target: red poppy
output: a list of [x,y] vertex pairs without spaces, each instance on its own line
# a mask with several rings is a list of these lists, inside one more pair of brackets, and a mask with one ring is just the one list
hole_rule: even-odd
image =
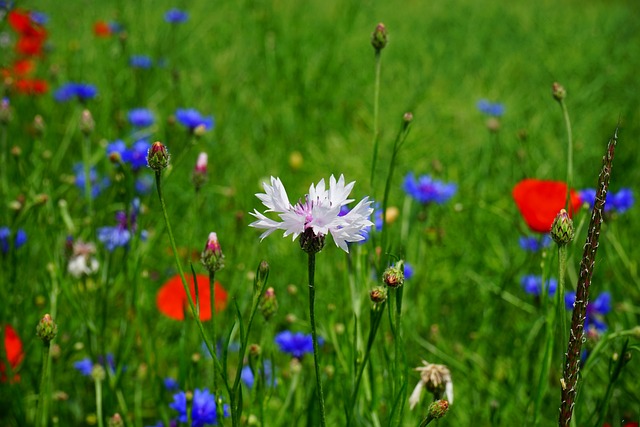
[[47,93],[48,89],[48,83],[45,81],[37,79],[21,79],[16,81],[16,90],[21,93],[29,95],[41,95]]
[[14,73],[18,76],[23,76],[31,73],[34,69],[35,65],[33,61],[28,59],[23,59],[14,62],[13,69]]
[[102,21],[98,21],[94,24],[93,31],[95,36],[104,38],[108,37],[112,35],[112,32],[110,27],[106,22]]
[[42,54],[42,48],[47,37],[47,31],[33,21],[29,13],[18,9],[15,9],[9,13],[8,20],[11,26],[20,36],[15,47],[16,51],[27,56],[36,56]]
[[9,13],[8,17],[8,21],[12,28],[17,32],[21,34],[24,34],[30,31],[32,24],[30,15],[28,12],[18,9],[14,9]]
[[[179,275],[175,275],[166,282],[158,292],[156,302],[158,309],[165,315],[176,320],[184,320],[184,312],[190,310],[188,300],[181,279]],[[206,275],[196,275],[196,282],[197,280],[200,308],[200,320],[205,321],[211,319],[211,307],[209,277]],[[216,312],[220,312],[226,307],[227,301],[227,293],[217,280],[214,285],[215,299],[215,308]],[[190,292],[195,304],[195,290],[191,275],[186,277],[190,287]]]
[[[553,222],[559,211],[565,207],[567,192],[567,186],[564,182],[532,179],[524,179],[515,186],[512,194],[517,206],[529,227],[533,231],[543,233],[549,233]],[[570,216],[579,209],[581,202],[579,195],[573,190],[570,191],[570,205],[568,211]]]
[[[22,343],[15,330],[9,325],[5,325],[4,346],[6,353],[6,358],[12,369],[16,369],[21,362],[24,356],[22,348]],[[1,359],[0,362],[0,381],[5,382],[6,380],[5,371],[5,367]],[[19,381],[19,376],[15,375],[13,379],[14,382]]]

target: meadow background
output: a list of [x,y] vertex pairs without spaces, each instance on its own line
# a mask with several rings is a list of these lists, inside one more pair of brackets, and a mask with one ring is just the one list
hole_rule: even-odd
[[[313,420],[313,360],[305,355],[299,374],[272,340],[283,329],[308,333],[306,257],[297,244],[274,235],[260,242],[249,212],[261,206],[255,195],[270,176],[281,177],[293,203],[307,192],[309,185],[333,174],[356,182],[353,197],[382,200],[393,144],[405,111],[414,114],[409,135],[396,160],[389,201],[400,212],[395,222],[385,225],[395,254],[413,266],[413,276],[404,284],[403,354],[410,370],[425,360],[449,366],[456,397],[441,425],[521,425],[533,422],[533,404],[544,345],[545,305],[522,289],[519,279],[526,274],[555,274],[556,257],[552,245],[545,256],[524,252],[517,240],[528,232],[510,193],[521,178],[566,179],[566,134],[562,113],[550,92],[553,81],[564,85],[574,133],[574,188],[594,187],[607,140],[620,122],[620,136],[610,189],[630,188],[637,193],[640,174],[638,167],[640,36],[636,1],[389,2],[165,1],[16,1],[18,7],[46,13],[47,42],[34,74],[49,83],[47,94],[25,95],[4,84],[14,117],[2,126],[8,150],[2,167],[10,184],[2,196],[0,226],[25,230],[27,242],[2,254],[0,323],[12,325],[23,342],[24,357],[18,369],[20,381],[0,383],[0,425],[34,425],[42,362],[42,342],[34,335],[37,322],[56,305],[57,353],[52,359],[51,426],[97,424],[94,384],[73,366],[76,361],[113,353],[118,371],[104,383],[103,415],[123,414],[127,425],[149,425],[176,417],[162,379],[178,377],[181,390],[211,387],[211,363],[204,354],[195,322],[167,319],[156,308],[156,292],[176,271],[155,189],[141,195],[138,229],[146,231],[147,239],[134,238],[128,247],[108,251],[97,239],[97,228],[114,225],[114,213],[128,208],[134,195],[130,171],[110,163],[105,147],[116,139],[133,140],[126,113],[137,106],[152,110],[157,118],[147,133],[168,146],[173,164],[162,180],[167,205],[182,260],[204,274],[198,260],[210,230],[218,233],[227,266],[215,275],[230,296],[227,308],[216,316],[219,330],[230,331],[235,318],[234,300],[245,316],[250,308],[255,268],[263,258],[270,264],[269,286],[274,287],[280,308],[269,321],[258,316],[249,342],[261,344],[263,358],[273,360],[277,385],[259,399],[248,387],[244,393],[244,421],[272,425],[305,425]],[[346,254],[329,241],[317,258],[317,314],[329,425],[344,425],[344,405],[357,356],[353,343],[368,333],[369,290],[382,282],[367,266],[375,252],[376,238]],[[639,220],[635,207],[605,223],[591,293],[611,292],[613,310],[606,315],[605,347],[585,372],[575,411],[578,426],[591,425],[609,382],[609,360],[628,337],[606,339],[607,335],[637,327],[640,314],[640,278],[637,272]],[[358,409],[359,425],[418,425],[427,405],[390,419],[389,369],[394,339],[384,321],[376,340]],[[606,422],[617,425],[640,419],[637,351],[612,391]],[[111,182],[92,202],[92,214],[75,178],[74,165],[83,161],[80,116],[85,107],[93,115],[90,164]],[[458,184],[452,200],[424,208],[408,202],[401,183],[409,172]],[[374,52],[369,40],[378,22],[386,24],[390,40],[381,55],[380,144],[373,187],[370,182],[373,147]],[[79,281],[68,274],[65,243],[68,237],[96,243],[100,271]],[[563,349],[556,348],[538,421],[543,425],[556,424]],[[195,138],[174,119],[177,108],[194,108],[215,118],[214,128]],[[69,81],[94,84],[99,95],[85,103],[56,101],[51,93]],[[487,117],[475,107],[481,98],[504,104],[498,132],[487,130]],[[11,67],[16,33],[1,20],[0,67]],[[568,288],[575,287],[585,230],[583,225],[570,248]],[[208,152],[208,180],[197,193],[191,179],[198,152]],[[124,31],[97,38],[93,28],[97,21],[117,22]],[[165,23],[164,13],[175,6],[188,12],[190,18],[182,24]],[[154,62],[148,69],[130,66],[131,55],[147,55]],[[419,378],[418,372],[408,371],[407,396]],[[33,129],[34,116],[43,116],[44,132]],[[576,216],[576,226],[589,215],[584,210]],[[101,332],[90,331],[91,320]],[[634,346],[640,337],[629,335]]]

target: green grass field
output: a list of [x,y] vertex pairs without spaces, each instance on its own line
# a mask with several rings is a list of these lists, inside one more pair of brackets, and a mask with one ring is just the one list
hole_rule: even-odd
[[[564,86],[573,142],[572,188],[595,188],[608,140],[620,126],[609,191],[638,190],[638,169],[640,28],[636,1],[390,2],[180,1],[36,1],[0,2],[0,64],[4,99],[0,112],[0,286],[0,426],[177,425],[176,395],[186,391],[188,409],[203,402],[190,394],[207,388],[230,413],[218,425],[304,426],[322,424],[313,353],[293,358],[274,341],[281,331],[310,333],[308,255],[279,230],[261,241],[249,212],[266,210],[256,196],[272,176],[281,178],[291,203],[303,202],[310,185],[344,174],[347,183],[355,181],[350,208],[365,196],[391,209],[381,230],[373,231],[365,243],[351,243],[348,255],[327,235],[325,248],[315,255],[315,322],[321,342],[318,358],[327,426],[417,426],[426,418],[430,401],[444,396],[426,390],[412,411],[408,399],[419,380],[422,360],[449,367],[455,398],[439,425],[557,425],[564,363],[571,313],[559,298],[530,295],[520,283],[525,275],[559,278],[556,243],[532,253],[520,248],[519,237],[540,235],[528,229],[511,194],[515,185],[524,178],[567,182],[569,138],[561,104],[551,95],[554,81]],[[608,291],[611,309],[596,319],[606,325],[588,335],[571,426],[636,425],[640,419],[640,277],[638,273],[640,217],[633,205],[627,211],[605,215],[590,292],[592,301]],[[177,294],[170,299],[186,320],[170,319],[157,308],[157,291],[179,271],[174,251],[190,282],[192,272],[208,275],[199,258],[210,232],[217,232],[226,265],[214,275],[227,294],[225,308],[201,324]],[[168,227],[150,167],[110,154],[114,140],[123,140],[128,148],[140,139],[165,143],[171,155],[170,166],[160,174]],[[402,189],[408,173],[456,184],[455,194],[447,202],[420,204]],[[567,247],[566,293],[575,291],[590,214],[584,206],[574,217],[576,237]],[[414,270],[400,290],[388,288],[388,301],[374,305],[368,293],[382,282],[384,268],[402,259]],[[136,221],[120,222],[131,238],[111,249],[101,238],[119,210],[131,215],[134,198],[140,203]],[[69,269],[75,241],[94,243],[96,268],[75,276]],[[210,129],[187,130],[176,111],[191,108],[215,119]],[[70,82],[94,85],[97,96],[60,101],[58,89]],[[28,31],[10,20],[9,2],[19,11],[39,11],[49,18],[43,24],[31,15]],[[371,34],[381,21],[388,31],[388,44],[379,52],[379,86]],[[35,332],[45,313],[53,316],[58,333],[47,347]],[[136,130],[126,115],[134,108],[149,108],[156,120]],[[200,152],[208,153],[207,179],[197,191],[192,180]],[[279,308],[267,320],[263,292],[273,286]],[[482,98],[503,105],[503,113],[490,117],[476,107]],[[207,419],[189,410],[179,425],[212,425],[217,416]],[[184,23],[166,23],[164,14],[175,6],[189,14]],[[44,80],[49,88],[41,94],[28,93],[20,81]],[[253,367],[254,381],[251,387],[236,374],[244,365]],[[130,65],[135,54],[151,58],[150,68]],[[80,179],[91,167],[99,177],[87,188]],[[266,285],[257,269],[263,259],[270,265]],[[29,53],[21,42],[34,40],[42,51]],[[109,182],[96,197],[90,195],[105,177]],[[110,27],[99,37],[94,26],[100,21]],[[27,60],[31,69],[21,75],[17,63]],[[76,363],[91,358],[84,375]],[[176,380],[175,389],[165,387],[166,377]],[[414,115],[410,124],[402,120],[407,111]],[[94,123],[81,119],[87,109]],[[207,345],[219,351],[213,360]],[[140,178],[147,190],[135,189]]]

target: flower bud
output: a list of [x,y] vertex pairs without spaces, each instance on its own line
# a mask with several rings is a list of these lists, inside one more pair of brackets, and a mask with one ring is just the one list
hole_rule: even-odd
[[44,133],[46,127],[43,119],[41,115],[36,115],[34,118],[32,126],[33,126],[33,130],[37,137],[38,136],[42,136]]
[[325,242],[325,235],[321,234],[315,234],[311,226],[304,231],[300,237],[300,245],[303,251],[309,254],[314,254],[320,252],[324,246]]
[[124,422],[120,414],[116,413],[113,416],[108,419],[107,427],[124,427]]
[[267,321],[277,312],[278,308],[278,304],[275,292],[273,287],[269,287],[265,292],[263,297],[260,303],[259,308],[262,314]]
[[207,153],[201,152],[198,156],[195,168],[194,169],[192,179],[197,192],[207,180],[207,172],[208,158]]
[[563,246],[572,241],[575,233],[574,229],[573,222],[569,216],[565,209],[561,209],[552,224],[550,233],[552,238],[559,246]]
[[80,122],[80,129],[82,133],[86,136],[90,135],[94,131],[95,127],[95,122],[90,111],[86,109],[82,111]]
[[267,261],[264,260],[259,264],[256,275],[254,279],[254,287],[253,291],[254,298],[258,296],[263,290],[268,278],[270,269],[269,265]]
[[222,252],[217,236],[216,232],[210,232],[208,239],[204,249],[201,254],[201,261],[202,263],[208,271],[213,272],[220,270],[224,267],[224,255]]
[[383,23],[379,23],[372,34],[371,43],[377,54],[387,45],[387,31],[385,26]]
[[50,315],[51,314],[45,314],[38,324],[36,328],[36,335],[47,345],[54,339],[57,333],[57,326]]
[[147,163],[150,168],[158,172],[166,168],[169,164],[170,156],[167,147],[159,141],[155,141],[149,149],[147,155]]
[[444,417],[448,411],[449,407],[449,401],[441,399],[443,400],[438,400],[433,402],[429,405],[428,412],[428,416],[433,419],[438,419]]
[[387,291],[385,287],[379,286],[370,291],[370,297],[371,301],[375,304],[379,304],[384,302],[387,298]]
[[104,367],[98,363],[95,363],[91,371],[91,377],[96,381],[102,381],[105,379],[106,373]]
[[388,286],[392,288],[396,288],[402,286],[404,282],[403,261],[399,261],[394,265],[387,268],[383,274],[383,282]]
[[564,87],[557,82],[554,82],[552,86],[552,93],[555,100],[559,101],[563,100],[566,96],[566,91]]

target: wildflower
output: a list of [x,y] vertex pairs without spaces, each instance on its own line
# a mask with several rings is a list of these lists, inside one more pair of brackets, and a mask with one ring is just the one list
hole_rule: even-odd
[[128,119],[131,124],[136,127],[142,128],[150,126],[154,123],[155,119],[154,115],[149,109],[143,108],[138,108],[128,111]]
[[[202,427],[210,424],[217,425],[217,408],[215,396],[209,392],[206,388],[202,390],[196,388],[192,398],[191,405],[187,405],[187,397],[184,391],[176,393],[173,397],[174,401],[168,406],[178,412],[178,416],[177,420],[181,423],[186,423],[189,418],[187,415],[188,406],[191,410],[191,414],[190,418],[192,427]],[[228,405],[224,405],[223,410],[224,416],[228,418]]]
[[104,21],[98,21],[94,23],[93,30],[95,36],[103,38],[110,37],[113,33],[109,24]]
[[183,23],[187,21],[189,16],[187,12],[176,8],[173,8],[165,13],[165,21],[169,23],[174,24]]
[[395,288],[401,287],[404,283],[405,278],[403,268],[403,261],[399,261],[399,262],[387,268],[384,272],[382,277],[383,281],[388,287]]
[[206,270],[216,272],[224,267],[224,254],[222,253],[221,246],[218,240],[216,232],[210,232],[207,242],[203,251],[201,255],[201,263],[208,269]]
[[493,103],[485,99],[482,99],[477,102],[477,107],[480,112],[486,115],[493,117],[501,117],[504,113],[504,105],[500,103]]
[[[512,194],[518,208],[529,228],[533,231],[541,233],[549,233],[551,229],[552,224],[558,213],[565,205],[567,194],[567,187],[564,182],[532,179],[524,179],[517,184],[514,188]],[[570,216],[579,209],[581,202],[580,197],[574,190],[570,190],[570,205],[568,211]]]
[[137,194],[142,195],[148,194],[152,189],[154,182],[154,178],[147,174],[144,174],[136,179],[134,184],[134,188]]
[[32,22],[41,26],[43,26],[47,24],[49,20],[49,16],[46,14],[42,12],[36,11],[30,11],[29,15]]
[[52,318],[50,314],[45,314],[38,324],[36,328],[36,334],[44,343],[48,345],[53,339],[57,334],[57,325]]
[[78,361],[74,362],[73,367],[77,370],[83,375],[86,376],[90,376],[93,369],[93,364],[92,360],[88,357],[85,358]]
[[207,174],[208,158],[207,153],[201,152],[198,156],[197,160],[192,176],[192,180],[197,192],[200,188],[206,182],[207,178]]
[[71,82],[63,85],[54,92],[54,99],[58,102],[65,102],[75,98],[82,102],[95,98],[98,93],[97,89],[94,85],[82,83],[77,83]]
[[93,255],[97,252],[94,243],[86,243],[81,240],[75,242],[71,241],[71,254],[68,265],[67,270],[73,277],[78,278],[90,275],[98,271],[99,265],[98,260]]
[[[273,374],[273,368],[271,360],[265,360],[263,363],[264,371],[264,375],[261,369],[258,370],[258,378],[264,378],[265,384],[269,387],[275,387],[277,383],[275,376]],[[246,384],[248,388],[253,388],[255,381],[255,377],[253,371],[249,365],[245,365],[242,370],[241,375],[241,380]]]
[[[12,371],[13,370],[17,369],[24,357],[23,349],[23,345],[17,333],[12,326],[7,324],[4,331],[4,346],[3,348],[6,353],[0,357],[0,382],[6,382],[7,378],[6,379],[4,360],[8,361]],[[16,374],[11,381],[15,382],[19,381],[20,377]]]
[[[629,188],[623,188],[616,193],[608,192],[606,197],[604,209],[608,213],[616,212],[620,214],[624,213],[633,206],[635,200],[634,199],[633,191]],[[595,201],[596,189],[587,188],[578,192],[583,202],[588,204],[590,209],[593,209]]]
[[98,240],[103,243],[108,251],[111,252],[118,247],[127,247],[131,238],[132,231],[135,231],[135,223],[129,221],[129,219],[124,211],[118,211],[115,215],[117,226],[107,226],[98,228],[97,232]]
[[377,54],[386,47],[388,40],[388,35],[386,27],[383,23],[379,23],[372,34],[371,39],[371,43]]
[[132,55],[129,60],[129,65],[133,68],[148,69],[152,67],[153,65],[153,61],[149,56],[143,55]]
[[446,183],[434,179],[428,175],[423,175],[416,179],[413,173],[410,173],[406,175],[403,186],[404,189],[407,194],[423,204],[433,203],[440,204],[444,203],[450,199],[457,192],[457,185],[453,183]]
[[[161,313],[170,318],[177,320],[184,320],[184,314],[189,308],[186,294],[181,279],[179,275],[175,275],[168,280],[159,290],[156,297],[156,304]],[[200,320],[205,321],[211,319],[211,303],[209,279],[208,275],[196,275],[196,281],[198,289],[200,316]],[[228,297],[226,292],[220,283],[216,281],[214,285],[215,299],[215,312],[221,312],[226,306]],[[189,286],[191,296],[195,303],[195,289],[190,275],[187,279]]]
[[411,279],[412,275],[413,277],[414,270],[413,266],[411,264],[404,262],[404,279],[407,280]]
[[565,209],[561,209],[557,216],[552,224],[551,231],[551,236],[554,241],[558,246],[562,246],[568,244],[573,240],[575,232],[574,230],[573,221],[569,217]]
[[165,388],[169,391],[175,391],[179,389],[179,386],[178,381],[171,377],[167,377],[163,380]]
[[337,182],[333,175],[330,178],[329,190],[326,190],[324,178],[315,187],[313,183],[304,199],[293,206],[289,201],[286,191],[279,178],[271,177],[271,185],[263,184],[266,193],[255,194],[268,209],[264,212],[276,212],[283,221],[279,222],[271,219],[256,210],[250,214],[257,218],[250,226],[267,230],[260,236],[262,240],[277,229],[284,230],[284,237],[292,235],[294,240],[303,233],[311,233],[312,237],[323,239],[327,233],[331,233],[335,244],[346,252],[349,252],[347,243],[365,240],[361,230],[374,224],[368,219],[373,211],[367,196],[344,216],[340,216],[340,209],[355,199],[347,199],[355,183],[354,181],[346,185],[342,174]]
[[157,173],[168,167],[170,159],[170,155],[166,146],[160,142],[156,140],[149,149],[147,153],[147,165]]
[[[276,343],[282,352],[290,354],[295,358],[301,359],[305,353],[313,353],[313,343],[311,334],[293,333],[290,331],[284,331],[277,334],[275,338]],[[318,344],[322,345],[323,341],[320,336],[318,339]]]
[[440,399],[433,402],[429,405],[428,412],[428,417],[431,419],[438,419],[444,417],[448,411],[449,407],[449,401]]
[[[378,203],[372,203],[373,209],[373,226],[367,226],[362,229],[361,234],[365,238],[357,243],[363,244],[369,240],[370,233],[373,231],[380,232],[383,227],[383,212]],[[343,216],[350,212],[350,208],[347,206],[342,206],[339,216]]]
[[201,113],[194,109],[178,109],[175,114],[177,120],[184,126],[188,128],[190,132],[194,132],[197,127],[202,127],[206,130],[211,130],[214,125],[214,121],[213,116],[205,116],[201,115]]
[[109,158],[113,160],[116,159],[124,163],[129,164],[134,172],[136,172],[147,165],[147,154],[151,146],[147,139],[140,139],[133,143],[132,147],[128,148],[126,144],[121,140],[117,140],[107,146],[106,151]]
[[522,249],[528,252],[537,252],[545,248],[549,247],[552,241],[550,234],[544,234],[539,237],[535,236],[521,236],[519,239],[519,244]]
[[[542,280],[541,276],[531,275],[524,275],[521,280],[521,284],[526,293],[536,296],[539,296],[542,291]],[[555,294],[557,287],[557,279],[551,278],[547,280],[546,285],[548,295],[550,296]]]
[[273,287],[268,287],[259,305],[259,309],[267,322],[277,311],[278,309],[278,304],[276,295]]
[[35,21],[30,13],[20,9],[13,9],[8,15],[8,20],[9,24],[19,35],[15,48],[18,53],[25,56],[38,56],[42,54],[42,50],[47,37],[47,32],[42,26]]
[[[4,254],[8,253],[10,248],[11,238],[12,232],[10,228],[5,226],[0,228],[0,252]],[[13,241],[13,247],[17,250],[25,244],[27,240],[27,236],[26,232],[22,229],[18,229],[15,234]]]
[[[594,300],[587,305],[584,326],[584,331],[589,332],[590,328],[598,332],[602,332],[606,331],[607,327],[601,317],[611,312],[611,294],[608,292],[603,292]],[[575,292],[568,292],[565,296],[565,307],[570,310],[573,310],[576,294]]]
[[423,365],[414,369],[419,372],[421,377],[418,383],[414,389],[409,399],[410,409],[413,409],[419,401],[422,390],[424,388],[433,393],[435,398],[439,400],[442,395],[446,396],[449,403],[453,403],[453,385],[449,369],[445,365],[433,364],[429,363],[424,360],[422,361]]

